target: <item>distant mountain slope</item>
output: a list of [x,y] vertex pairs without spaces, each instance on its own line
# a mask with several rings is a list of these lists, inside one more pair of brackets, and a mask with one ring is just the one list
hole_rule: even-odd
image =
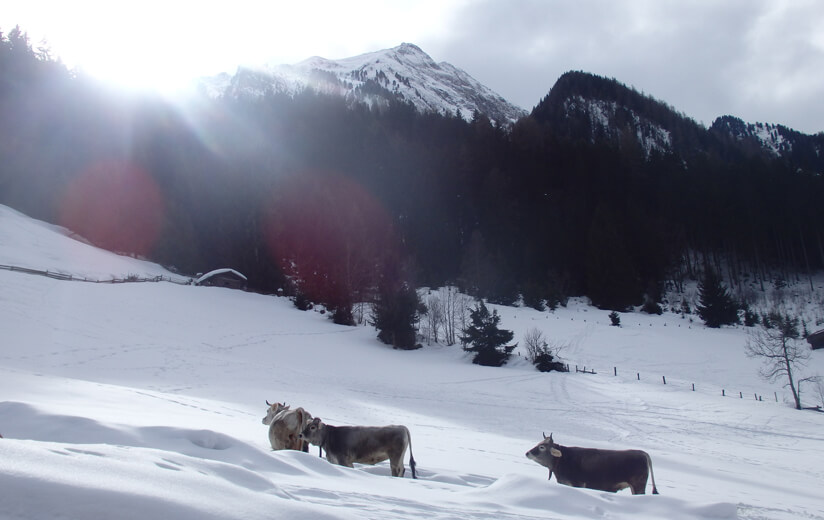
[[696,154],[715,154],[728,158],[756,155],[768,160],[781,159],[796,168],[824,174],[824,134],[807,135],[780,125],[745,122],[732,116],[721,116],[709,130],[664,102],[657,100],[615,80],[588,73],[574,71],[563,74],[547,95],[533,110],[532,116],[552,129],[557,135],[591,142],[606,141],[624,147],[629,143],[637,143],[647,158],[656,153],[664,154],[673,153],[686,157]]
[[293,65],[267,65],[259,69],[240,68],[234,76],[225,74],[201,80],[201,88],[211,96],[263,95],[267,92],[273,92],[294,94],[307,88],[326,93],[337,94],[357,101],[381,105],[393,99],[412,103],[419,111],[446,114],[460,113],[467,120],[476,111],[503,125],[512,122],[527,114],[525,110],[510,103],[464,71],[446,62],[437,63],[416,45],[404,43],[397,47],[338,60],[314,57]]
[[709,130],[719,136],[731,140],[745,151],[770,157],[785,159],[798,168],[824,174],[824,133],[813,135],[805,134],[781,125],[765,123],[747,123],[738,118],[728,115],[717,118]]
[[588,73],[574,71],[563,74],[545,97],[533,110],[532,115],[539,121],[552,127],[555,133],[571,138],[593,142],[603,140],[619,143],[623,141],[637,142],[648,158],[652,153],[666,153],[711,145],[705,128],[665,103],[637,91],[615,80]]

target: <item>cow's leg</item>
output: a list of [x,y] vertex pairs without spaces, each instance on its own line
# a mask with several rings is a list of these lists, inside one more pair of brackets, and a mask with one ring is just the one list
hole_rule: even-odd
[[647,479],[645,476],[641,478],[632,479],[632,482],[629,483],[629,486],[633,495],[641,495],[645,494],[645,491]]
[[340,465],[345,467],[354,468],[353,460],[348,457],[336,457],[332,455],[331,456],[327,450],[327,460],[334,464]]
[[388,454],[390,460],[390,464],[393,476],[403,477],[405,473],[404,460],[408,445],[404,442],[403,444],[395,449],[390,450]]
[[405,469],[402,458],[398,459],[391,459],[390,464],[392,476],[399,477],[403,477],[405,473]]

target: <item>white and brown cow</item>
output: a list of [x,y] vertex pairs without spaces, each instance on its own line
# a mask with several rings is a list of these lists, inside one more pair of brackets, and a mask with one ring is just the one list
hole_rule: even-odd
[[412,453],[410,432],[404,425],[393,425],[376,427],[366,426],[335,426],[324,424],[319,418],[315,418],[304,427],[301,438],[323,449],[326,453],[327,460],[331,463],[349,467],[356,463],[372,465],[389,459],[392,476],[403,477],[405,473],[403,460],[408,446],[409,450],[412,478],[416,478],[416,464]]
[[544,439],[525,454],[528,458],[549,469],[549,479],[554,473],[558,483],[570,486],[600,490],[610,492],[616,492],[628,487],[633,494],[644,494],[648,476],[652,479],[652,494],[658,494],[652,470],[651,458],[646,452],[639,450],[609,450],[564,446],[554,443],[551,435],[547,438],[544,434]]
[[289,406],[284,403],[270,403],[266,400],[268,406],[267,414],[262,420],[263,425],[269,425],[268,437],[273,450],[280,450],[289,449],[308,452],[308,443],[300,439],[300,435],[303,428],[308,422],[312,420],[312,416],[301,407],[291,410]]

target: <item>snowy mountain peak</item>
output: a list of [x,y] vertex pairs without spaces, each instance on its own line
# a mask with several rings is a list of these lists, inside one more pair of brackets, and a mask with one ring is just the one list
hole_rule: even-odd
[[431,57],[426,53],[422,49],[416,45],[411,43],[404,43],[392,49],[399,55],[409,56],[415,58],[419,58],[425,60],[432,61]]
[[510,103],[464,71],[446,62],[437,63],[419,47],[411,43],[403,43],[396,47],[336,60],[315,56],[293,65],[269,64],[257,69],[240,68],[234,76],[217,76],[202,80],[201,87],[211,96],[263,95],[268,92],[295,94],[308,88],[324,93],[341,95],[354,102],[360,102],[375,106],[385,106],[394,100],[411,103],[418,111],[446,114],[460,113],[467,120],[476,112],[484,114],[493,121],[503,124],[510,123],[525,115],[526,111]]

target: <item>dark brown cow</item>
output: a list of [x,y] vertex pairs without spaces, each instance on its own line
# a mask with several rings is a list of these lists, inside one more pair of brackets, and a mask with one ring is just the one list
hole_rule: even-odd
[[612,492],[616,492],[629,487],[633,495],[644,494],[648,476],[652,478],[652,494],[658,494],[654,479],[650,457],[646,452],[639,450],[625,450],[621,451],[562,446],[553,442],[552,435],[548,438],[544,435],[544,440],[525,454],[528,458],[548,468],[550,480],[554,471],[558,483],[566,485]]
[[353,468],[354,463],[368,464],[372,465],[389,459],[392,476],[403,477],[405,473],[403,461],[407,447],[409,447],[412,478],[416,478],[416,464],[412,453],[410,431],[403,425],[394,425],[378,427],[360,426],[334,426],[325,424],[318,418],[314,418],[303,430],[301,438],[314,445],[321,447],[326,453],[327,460],[331,463]]

